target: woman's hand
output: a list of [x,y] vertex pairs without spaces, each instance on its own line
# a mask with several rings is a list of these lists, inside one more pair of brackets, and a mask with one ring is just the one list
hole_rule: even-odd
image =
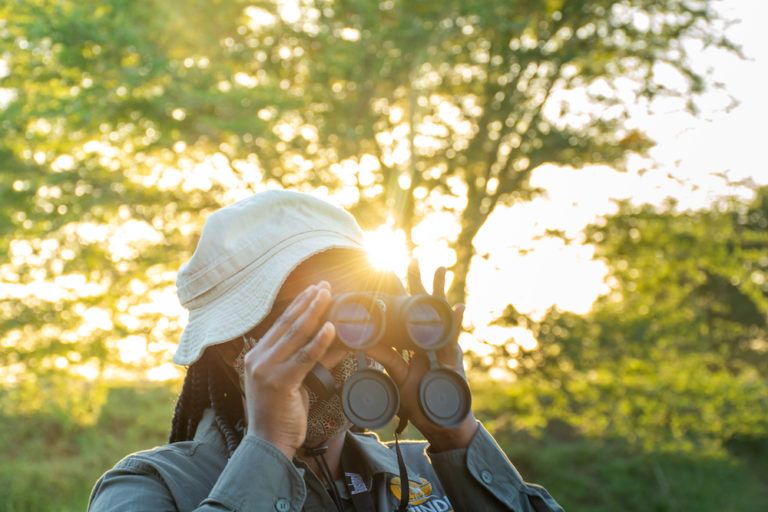
[[302,386],[304,378],[316,362],[323,360],[327,367],[333,367],[344,354],[334,355],[328,360],[328,349],[335,336],[335,330],[331,322],[321,322],[331,299],[330,285],[323,281],[318,284],[309,286],[294,299],[285,311],[273,324],[254,348],[247,353],[244,360],[245,372],[245,408],[249,434],[253,434],[275,445],[290,459],[305,441],[309,400],[307,392]]
[[[417,400],[421,380],[430,369],[430,364],[426,353],[416,351],[408,363],[395,349],[379,346],[375,346],[366,353],[381,363],[400,389],[401,410],[429,441],[435,451],[441,451],[468,446],[477,430],[477,423],[471,411],[458,427],[450,429],[434,424],[422,412]],[[452,370],[466,380],[463,364],[463,355],[458,343],[458,331],[456,338],[435,353],[441,367]],[[427,293],[423,286],[417,261],[413,259],[408,269],[408,290],[410,294],[423,294]],[[433,281],[433,295],[445,300],[445,268],[441,267],[436,270]],[[453,309],[457,325],[461,326],[464,309],[464,304],[457,304]]]

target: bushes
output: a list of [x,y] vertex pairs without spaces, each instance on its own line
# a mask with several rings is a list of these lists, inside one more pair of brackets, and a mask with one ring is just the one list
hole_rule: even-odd
[[[703,443],[696,447],[685,443],[675,444],[672,438],[655,446],[637,439],[643,439],[642,431],[632,438],[610,435],[586,435],[580,428],[562,420],[550,417],[531,418],[531,409],[518,409],[511,397],[520,395],[514,391],[522,384],[513,383],[501,386],[497,383],[477,381],[472,384],[476,412],[526,480],[543,485],[567,511],[606,512],[619,510],[641,512],[695,510],[699,512],[718,511],[758,512],[764,510],[768,499],[768,483],[763,476],[768,473],[768,435],[736,436],[722,444]],[[543,423],[545,427],[522,430],[519,425]]]
[[90,490],[100,475],[128,453],[161,444],[167,440],[175,395],[174,387],[133,385],[106,389],[106,401],[99,411],[96,422],[79,424],[61,411],[13,414],[6,409],[0,417],[0,452],[4,454],[0,466],[0,512],[48,511],[85,511]]
[[[543,417],[535,421],[525,416],[533,413],[515,407],[516,385],[473,381],[476,412],[527,481],[542,484],[569,512],[664,511],[695,510],[699,512],[717,511],[762,512],[768,499],[768,484],[763,476],[768,473],[768,437],[738,435],[728,439],[720,449],[691,449],[667,445],[656,448],[633,442],[626,438],[585,435],[580,428],[562,420]],[[31,414],[18,416],[0,415],[0,452],[4,454],[0,465],[0,512],[84,511],[91,488],[101,474],[128,453],[166,442],[177,386],[169,386],[123,386],[108,389],[105,402],[94,425],[74,426],[57,415]],[[544,424],[541,428],[521,429],[520,424]],[[382,437],[390,435],[393,426],[382,431]],[[417,436],[418,432],[411,428],[406,435]]]

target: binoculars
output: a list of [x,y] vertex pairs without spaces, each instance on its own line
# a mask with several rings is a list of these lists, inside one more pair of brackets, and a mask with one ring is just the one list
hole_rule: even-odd
[[417,399],[422,412],[434,423],[448,428],[457,427],[470,411],[471,397],[468,386],[464,379],[452,370],[440,367],[435,351],[454,341],[458,328],[452,309],[444,299],[425,294],[396,296],[370,292],[351,292],[333,298],[325,318],[335,326],[336,338],[333,343],[348,351],[355,352],[357,357],[357,371],[347,379],[341,390],[328,370],[318,363],[306,377],[303,384],[322,398],[328,398],[339,392],[345,413],[352,424],[369,429],[378,429],[387,424],[399,411],[400,401],[398,388],[388,375],[375,368],[368,366],[364,351],[380,343],[399,350],[420,351],[426,354],[431,366],[421,381]]

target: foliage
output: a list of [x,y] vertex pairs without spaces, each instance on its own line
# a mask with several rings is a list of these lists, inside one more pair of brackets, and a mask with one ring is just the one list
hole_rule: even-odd
[[[528,432],[496,429],[497,438],[526,480],[542,483],[567,511],[607,512],[616,510],[631,511],[725,510],[745,512],[757,512],[763,509],[768,491],[768,486],[761,476],[767,468],[764,459],[742,453],[738,455],[725,450],[719,452],[660,449],[656,448],[640,449],[623,439],[573,436],[564,437],[556,426],[535,437]],[[768,447],[768,440],[762,438],[759,445],[763,453]],[[722,482],[730,483],[724,489]]]
[[[763,477],[768,469],[768,442],[745,437],[724,452],[651,450],[640,450],[623,440],[584,437],[554,421],[537,434],[516,428],[496,408],[508,387],[477,378],[473,382],[475,404],[479,415],[526,480],[543,484],[567,510],[590,512],[621,510],[636,512],[685,510],[757,512],[763,510],[768,490]],[[89,492],[98,477],[127,453],[165,443],[175,393],[179,383],[174,383],[171,390],[165,386],[137,386],[110,388],[97,422],[91,425],[73,425],[64,418],[36,413],[17,415],[0,414],[0,497],[0,512],[72,512],[85,510]]]
[[[122,454],[165,440],[173,397],[163,389],[136,394],[106,389],[104,382],[127,367],[143,370],[168,360],[183,322],[173,286],[176,270],[191,254],[204,217],[215,208],[266,187],[290,187],[324,193],[355,212],[366,229],[390,220],[417,246],[419,222],[430,214],[447,215],[458,223],[443,241],[455,253],[451,298],[461,301],[473,253],[472,240],[496,206],[531,199],[530,172],[545,163],[578,167],[601,162],[621,169],[628,154],[645,152],[652,142],[626,122],[633,105],[672,95],[692,110],[707,80],[688,65],[687,51],[712,45],[734,50],[712,8],[714,0],[381,1],[349,0],[162,2],[150,0],[19,0],[0,4],[0,448],[0,494],[7,510],[83,509],[87,487]],[[722,511],[721,481],[739,481],[737,509],[765,488],[751,485],[752,466],[722,450],[763,445],[766,430],[764,258],[765,206],[732,204],[719,210],[678,215],[629,208],[588,235],[614,269],[614,295],[603,298],[586,318],[555,312],[537,323],[510,310],[506,320],[534,328],[542,349],[522,354],[517,384],[476,403],[528,478],[546,484],[570,510],[645,509],[629,494],[653,495],[677,485]],[[652,464],[683,469],[671,484],[642,470]],[[668,454],[669,445],[707,447],[700,456]],[[664,500],[664,493],[652,503],[657,510],[693,507]],[[563,442],[556,418],[574,436]],[[543,436],[526,438],[519,426]],[[585,462],[603,462],[585,471]]]
[[55,415],[37,411],[14,415],[0,409],[0,450],[4,455],[0,467],[0,512],[42,511],[85,511],[90,490],[100,475],[128,453],[149,448],[166,442],[178,383],[171,385],[117,387],[102,390],[106,400],[103,408],[99,408],[97,420],[89,424],[80,424],[62,414]]
[[[546,418],[559,418],[586,435],[619,437],[639,446],[658,447],[670,446],[716,450],[743,436],[768,437],[768,383],[765,378],[768,362],[768,285],[766,281],[768,237],[768,188],[757,188],[753,201],[725,200],[707,211],[675,212],[671,204],[663,211],[621,203],[618,213],[587,229],[587,238],[610,269],[611,292],[598,300],[585,317],[553,310],[538,322],[508,308],[501,322],[529,327],[537,338],[540,347],[519,354],[519,389],[505,403],[540,428]],[[504,349],[507,358],[516,348],[511,344]]]
[[[533,169],[544,163],[575,166],[604,162],[620,168],[627,152],[643,152],[651,141],[624,125],[632,102],[670,94],[690,103],[707,81],[688,65],[686,54],[691,47],[714,45],[730,48],[709,0],[484,1],[371,2],[367,0],[279,2],[214,1],[189,5],[185,2],[23,0],[0,7],[2,58],[9,70],[1,80],[7,103],[2,112],[2,242],[27,241],[9,254],[28,259],[7,269],[22,283],[66,273],[126,300],[121,304],[105,304],[112,313],[144,302],[150,292],[168,289],[170,273],[187,256],[205,211],[265,185],[327,190],[358,214],[366,227],[375,227],[388,217],[409,236],[422,217],[430,212],[448,211],[460,225],[447,239],[456,256],[451,297],[461,300],[473,253],[472,240],[496,205],[527,199],[534,193],[527,182]],[[39,327],[60,316],[65,329],[82,324],[76,306],[89,308],[106,298],[94,289],[91,300],[25,301],[5,305],[7,315],[32,328],[24,333],[59,355],[65,352],[52,337],[39,334]],[[132,230],[138,240],[123,252],[102,242],[118,230]],[[83,357],[105,357],[109,335],[97,332]],[[121,336],[140,334],[159,319],[147,313],[138,327],[115,325]],[[680,77],[678,90],[666,83],[665,73]],[[87,236],[81,222],[103,227]],[[177,333],[173,326],[159,329],[166,339]]]
[[[696,45],[733,46],[721,36],[709,1],[608,1],[502,2],[498,0],[406,3],[326,0],[292,5],[264,2],[245,8],[236,33],[231,29],[219,48],[205,47],[205,71],[225,94],[214,101],[227,111],[252,108],[265,126],[244,132],[229,125],[218,134],[229,150],[228,159],[254,153],[264,178],[292,186],[328,187],[341,190],[340,198],[370,227],[388,219],[412,241],[413,229],[430,212],[449,212],[459,222],[458,234],[447,241],[454,252],[452,299],[461,302],[473,252],[472,240],[496,205],[528,199],[536,192],[529,185],[530,173],[544,162],[577,167],[601,162],[621,168],[628,152],[644,152],[652,142],[625,125],[632,103],[660,95],[678,96],[693,109],[692,97],[703,90],[706,80],[687,65],[686,51]],[[684,85],[675,91],[662,77],[666,69]],[[195,106],[182,107],[193,120],[197,117]]]
[[[5,293],[0,302],[2,345],[0,360],[2,381],[40,391],[47,406],[62,392],[43,393],[61,370],[92,379],[127,362],[138,368],[151,367],[166,359],[177,338],[179,314],[173,284],[176,269],[192,252],[199,215],[220,205],[221,185],[190,187],[173,180],[170,163],[183,169],[192,165],[195,154],[180,159],[168,143],[179,136],[168,115],[158,115],[167,100],[157,96],[164,83],[185,83],[173,75],[174,66],[152,32],[168,29],[159,25],[171,15],[157,17],[145,2],[13,2],[0,7],[4,21],[0,34],[10,74],[2,79],[9,101],[2,111],[0,151],[0,253],[5,261],[1,267]],[[95,398],[86,391],[85,403]]]

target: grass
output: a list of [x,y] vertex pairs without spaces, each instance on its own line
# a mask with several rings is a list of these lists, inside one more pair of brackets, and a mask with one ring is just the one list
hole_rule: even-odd
[[128,453],[166,443],[176,394],[168,386],[140,386],[131,388],[119,387],[109,390],[107,401],[94,425],[75,426],[69,420],[53,415],[0,416],[0,451],[4,454],[0,463],[0,512],[48,511],[55,512],[82,511],[86,508],[91,487],[102,473]]
[[501,435],[499,440],[507,453],[527,480],[543,484],[567,511],[607,512],[612,511],[726,511],[753,512],[764,511],[768,502],[768,481],[766,477],[766,462],[722,452],[704,454],[684,451],[640,451],[619,440],[583,439],[560,440],[550,437],[535,438],[519,433],[515,435]]
[[[535,434],[513,428],[484,415],[484,404],[493,399],[480,393],[476,399],[479,417],[493,427],[494,436],[528,482],[541,483],[570,512],[646,511],[763,512],[768,504],[768,439],[744,436],[730,440],[721,450],[700,451],[665,449],[654,450],[640,449],[620,439],[598,439],[584,437],[552,420],[547,428]],[[85,510],[91,487],[100,475],[126,454],[164,443],[167,438],[176,391],[164,386],[134,386],[110,388],[106,402],[95,424],[81,426],[53,415],[0,416],[0,512],[52,511],[64,512]],[[418,433],[410,430],[405,433],[414,436]]]

